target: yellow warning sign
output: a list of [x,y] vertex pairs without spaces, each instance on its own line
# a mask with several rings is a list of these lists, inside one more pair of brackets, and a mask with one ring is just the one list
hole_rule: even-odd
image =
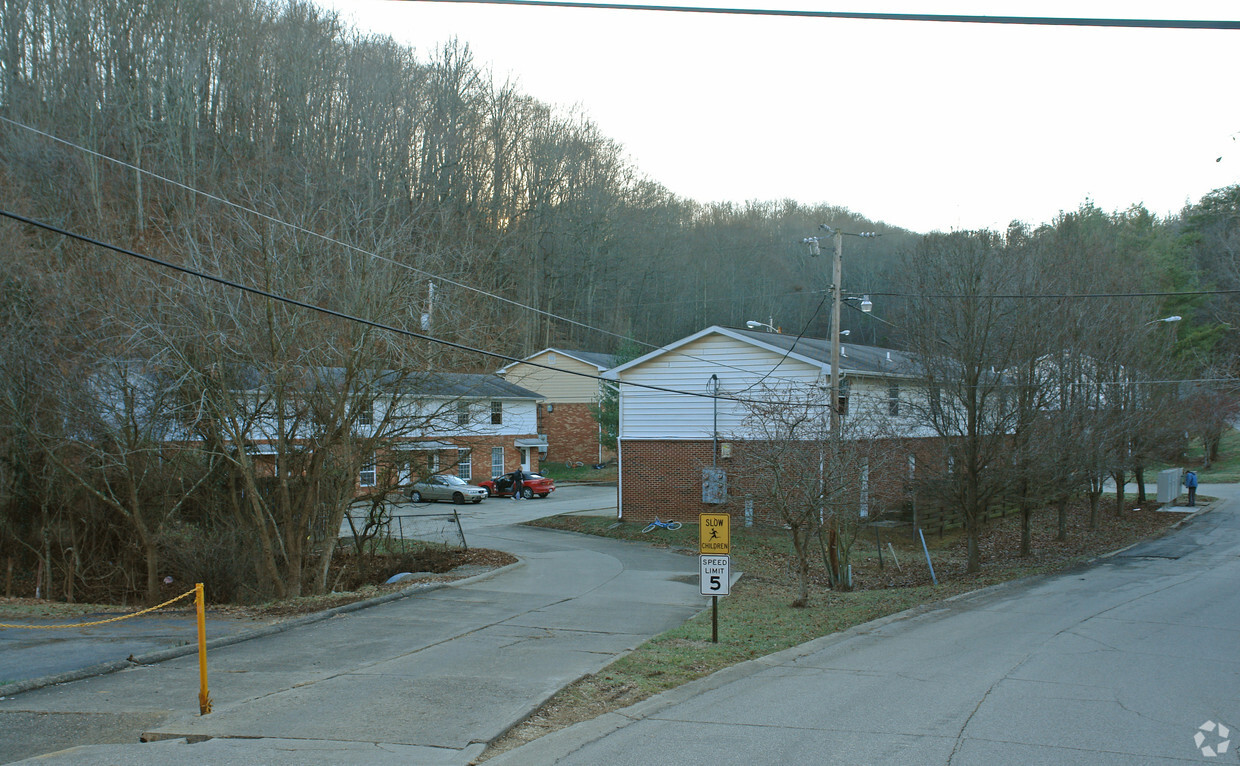
[[699,515],[699,526],[700,554],[726,555],[730,554],[730,518],[729,514],[713,513],[704,513]]

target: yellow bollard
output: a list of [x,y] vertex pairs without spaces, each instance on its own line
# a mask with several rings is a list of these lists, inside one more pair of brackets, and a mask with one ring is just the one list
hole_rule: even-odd
[[198,582],[195,587],[195,593],[197,612],[198,651],[200,671],[200,690],[199,695],[200,715],[210,714],[212,706],[208,690],[205,625],[205,604],[203,584]]

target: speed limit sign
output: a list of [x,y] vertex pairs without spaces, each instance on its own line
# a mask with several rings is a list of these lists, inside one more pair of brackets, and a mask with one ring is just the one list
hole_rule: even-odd
[[730,595],[730,556],[724,555],[700,555],[699,559],[700,563],[700,593],[704,596],[717,596]]

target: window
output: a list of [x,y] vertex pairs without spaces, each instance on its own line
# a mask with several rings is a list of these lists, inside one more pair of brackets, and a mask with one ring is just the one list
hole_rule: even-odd
[[841,419],[847,417],[848,413],[848,405],[850,394],[851,385],[849,380],[844,379],[839,382],[839,392],[838,411]]
[[495,425],[499,425],[503,423],[502,402],[498,401],[491,401],[491,424]]
[[357,416],[357,426],[371,426],[373,423],[373,401],[369,401],[359,405]]
[[360,471],[359,478],[359,485],[362,487],[373,487],[376,483],[376,465],[372,454],[371,461],[363,465]]
[[505,472],[504,463],[504,447],[492,447],[491,466],[491,476],[500,476]]
[[468,425],[470,421],[470,407],[468,402],[462,401],[457,403],[457,425]]
[[429,474],[433,475],[438,473],[440,465],[439,457],[440,457],[438,450],[431,450],[427,456],[427,465]]
[[900,390],[898,384],[891,384],[888,388],[888,412],[889,416],[898,416],[900,407]]
[[457,474],[462,480],[469,481],[472,479],[472,456],[470,450],[458,450],[458,457]]

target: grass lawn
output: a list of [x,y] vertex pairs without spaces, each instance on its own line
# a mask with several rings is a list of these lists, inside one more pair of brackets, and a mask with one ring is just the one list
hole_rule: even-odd
[[591,464],[578,467],[567,468],[564,463],[550,462],[542,462],[539,467],[539,472],[551,478],[557,482],[583,482],[587,483],[602,482],[615,482],[618,478],[618,470],[614,463],[601,469],[595,469]]
[[1147,481],[1151,482],[1156,481],[1158,471],[1177,467],[1197,471],[1200,483],[1240,483],[1240,431],[1229,429],[1224,434],[1220,443],[1219,456],[1208,468],[1204,467],[1204,448],[1201,440],[1195,439],[1190,443],[1181,460],[1172,464],[1157,463],[1148,467],[1146,473]]
[[1240,482],[1240,431],[1232,429],[1226,432],[1221,441],[1218,459],[1212,463],[1209,468],[1203,468],[1204,460],[1204,449],[1199,441],[1194,441],[1186,455],[1186,467],[1197,470],[1199,479],[1202,483],[1231,483]]
[[[734,664],[766,655],[906,609],[1020,577],[1058,572],[1137,541],[1160,535],[1184,515],[1134,509],[1117,518],[1113,499],[1104,498],[1103,516],[1098,530],[1087,529],[1087,509],[1082,503],[1072,508],[1067,542],[1055,542],[1055,515],[1048,511],[1034,515],[1034,556],[1019,558],[1019,519],[1013,516],[990,522],[980,540],[984,566],[979,573],[964,575],[966,556],[964,536],[958,532],[926,539],[940,585],[934,586],[920,543],[914,543],[907,529],[881,529],[882,564],[872,528],[866,531],[854,544],[852,557],[855,591],[829,591],[820,561],[813,569],[814,587],[809,608],[790,607],[796,595],[795,562],[786,530],[732,527],[732,571],[745,574],[719,602],[719,644],[711,644],[711,615],[708,609],[681,626],[657,636],[597,673],[562,690],[525,722],[494,743],[482,756],[488,758],[558,729],[616,710]],[[688,522],[678,531],[657,530],[643,535],[639,525],[595,517],[560,516],[541,520],[532,524],[668,547],[696,556],[698,548],[697,524]],[[893,548],[900,565],[891,558]]]

